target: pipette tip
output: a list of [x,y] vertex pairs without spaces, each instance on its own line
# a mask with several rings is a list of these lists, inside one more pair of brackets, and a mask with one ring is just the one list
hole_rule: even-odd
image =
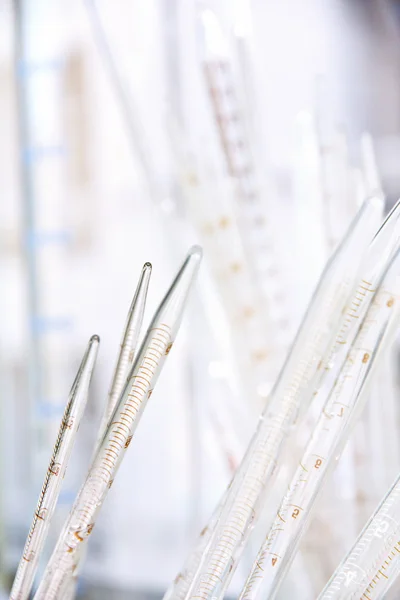
[[[182,316],[187,297],[197,273],[202,257],[202,247],[195,245],[190,248],[184,261],[154,317],[152,322],[153,326],[160,320],[168,319],[172,318],[173,325],[173,329],[177,329]],[[165,316],[169,313],[169,317]]]
[[188,285],[192,281],[199,267],[203,254],[202,248],[197,245],[193,245],[189,250],[186,257],[184,262],[175,279],[171,287],[172,290],[177,285],[178,281],[182,280],[184,275],[188,277]]
[[[395,204],[391,210],[387,215],[385,219],[375,234],[374,239],[377,238],[381,231],[385,228],[391,224],[395,224],[400,215],[400,200],[398,200]],[[382,204],[384,201],[384,199],[382,195]]]
[[143,318],[149,283],[152,271],[152,266],[150,262],[147,262],[143,265],[141,273],[128,315],[128,320],[127,329],[128,331],[132,324],[130,321],[134,316],[134,313],[136,313],[140,323],[139,330]]
[[100,343],[100,339],[99,335],[95,334],[90,338],[90,344],[95,343],[93,342]]
[[374,208],[379,209],[383,208],[384,200],[384,199],[383,195],[378,194],[374,194],[373,196],[368,199],[369,202]]
[[202,247],[198,245],[194,245],[189,249],[188,253],[188,257],[197,257],[198,261],[199,261],[202,259],[203,253]]

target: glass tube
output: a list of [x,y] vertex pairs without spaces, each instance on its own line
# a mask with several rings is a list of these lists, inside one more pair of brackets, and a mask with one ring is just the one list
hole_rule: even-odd
[[10,597],[11,600],[28,600],[39,561],[58,499],[62,484],[87,400],[90,382],[97,355],[99,343],[99,337],[95,335],[91,338],[88,346],[71,389],[68,402],[62,418],[56,441],[35,512],[33,520],[13,584]]

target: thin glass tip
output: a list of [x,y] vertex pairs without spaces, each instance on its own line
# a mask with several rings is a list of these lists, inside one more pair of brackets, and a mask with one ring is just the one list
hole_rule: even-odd
[[384,199],[383,194],[374,194],[374,195],[368,198],[366,201],[370,203],[372,207],[379,209],[383,209],[384,203]]
[[177,329],[181,319],[188,295],[197,274],[203,254],[200,246],[195,245],[190,248],[186,257],[154,317],[152,322],[152,326],[161,321],[169,324],[173,332]]
[[142,268],[138,283],[129,309],[127,319],[120,346],[120,352],[118,356],[111,384],[106,407],[103,417],[102,424],[100,428],[99,439],[101,439],[102,434],[114,409],[125,384],[125,380],[133,362],[136,353],[138,340],[140,335],[146,304],[148,289],[152,271],[152,266],[150,262],[145,262]]
[[[379,235],[381,231],[391,224],[396,222],[397,220],[400,216],[400,199],[399,199],[387,215],[385,219],[375,234],[374,239]],[[382,202],[384,201],[382,196]]]
[[203,255],[203,251],[201,246],[197,245],[193,245],[189,250],[188,253],[188,257],[193,257],[197,258],[200,263],[201,260]]
[[132,302],[128,314],[128,321],[126,327],[125,335],[132,326],[136,326],[132,319],[139,319],[139,329],[140,329],[143,317],[149,284],[152,271],[152,266],[150,262],[146,262],[143,266]]

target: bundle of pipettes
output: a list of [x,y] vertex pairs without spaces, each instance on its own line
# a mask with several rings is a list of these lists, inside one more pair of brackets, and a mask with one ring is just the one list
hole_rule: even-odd
[[[210,277],[202,287],[202,298],[222,366],[218,372],[230,372],[225,378],[230,389],[227,400],[220,394],[218,406],[209,402],[208,419],[224,455],[229,472],[238,464],[252,427],[278,374],[291,338],[291,332],[301,313],[311,287],[303,280],[308,276],[312,287],[323,267],[364,198],[381,190],[370,137],[366,134],[361,142],[362,169],[352,166],[347,140],[343,130],[333,127],[324,102],[315,107],[316,118],[306,114],[298,123],[301,148],[295,169],[296,188],[289,216],[301,238],[293,252],[296,262],[294,270],[301,274],[296,293],[305,297],[289,305],[288,299],[293,281],[287,281],[274,230],[281,230],[275,216],[281,203],[271,190],[271,181],[265,182],[258,149],[260,145],[257,103],[252,95],[246,94],[245,80],[253,88],[256,83],[250,40],[246,37],[229,37],[212,3],[201,2],[192,32],[200,41],[192,71],[199,74],[199,89],[194,89],[196,110],[187,131],[178,115],[168,111],[166,125],[168,142],[174,158],[173,169],[181,189],[182,206],[175,203],[175,213],[184,210],[185,226],[181,232],[184,237],[191,226],[204,249]],[[161,211],[163,194],[157,187],[157,169],[149,152],[150,142],[136,124],[144,119],[127,84],[129,72],[122,73],[116,44],[96,0],[86,2],[89,19],[98,50],[118,99],[129,137],[141,161],[151,196]],[[225,329],[215,317],[216,303],[226,323]],[[172,245],[176,243],[174,235],[169,235]]]
[[[289,569],[307,525],[312,518],[316,501],[326,480],[338,460],[365,401],[379,359],[393,339],[399,316],[400,286],[400,206],[399,202],[381,226],[383,199],[377,196],[365,201],[341,243],[325,268],[286,361],[263,410],[259,423],[245,455],[220,503],[183,568],[166,594],[168,600],[200,599],[207,600],[223,598],[253,529],[264,524],[259,517],[271,499],[274,482],[281,466],[285,448],[296,430],[306,428],[308,439],[302,446],[291,444],[292,459],[296,458],[297,467],[293,463],[287,492],[274,509],[275,516],[264,531],[265,537],[240,595],[240,599],[274,598]],[[322,598],[381,598],[395,578],[400,566],[399,484],[397,482],[366,526],[355,545],[322,594]],[[370,402],[381,402],[375,396]]]
[[[138,345],[142,325],[151,270],[149,262],[144,265],[129,312],[93,457],[84,482],[76,498],[44,573],[34,597],[38,599],[65,599],[74,597],[79,566],[84,556],[86,543],[125,453],[131,441],[141,416],[178,331],[189,292],[196,277],[202,254],[200,247],[192,247],[187,257],[156,312],[140,345]],[[100,341],[98,335],[93,335],[90,341],[72,386],[33,519],[9,598],[22,600],[29,599],[35,576],[59,495],[62,483],[87,400],[89,387]]]
[[[383,204],[367,137],[363,142],[366,163],[360,191],[356,176],[346,191],[351,176],[342,134],[335,135],[335,152],[320,151],[322,182],[315,182],[321,207],[329,212],[328,253],[342,236],[342,225],[355,211],[360,197],[371,196],[360,209],[324,271],[284,365],[270,391],[276,372],[271,359],[278,355],[274,311],[280,300],[270,294],[280,267],[271,250],[271,225],[266,222],[268,210],[244,119],[230,57],[207,55],[203,61],[204,73],[221,153],[212,174],[206,168],[211,153],[193,166],[179,156],[178,165],[183,171],[182,182],[188,215],[204,243],[213,281],[220,294],[233,337],[243,398],[253,411],[263,407],[261,419],[248,449],[230,485],[166,596],[169,600],[223,598],[243,553],[248,550],[252,531],[265,538],[239,597],[243,600],[255,597],[274,598],[316,513],[316,503],[338,459],[367,398],[375,406],[380,399],[371,383],[376,366],[389,346],[398,320],[399,286],[399,206],[394,209],[381,227]],[[163,357],[168,354],[177,329],[185,299],[199,261],[199,251],[192,252],[154,318],[142,345],[137,349],[151,267],[145,266],[132,304],[91,466],[37,589],[35,598],[73,598],[89,535],[154,385]],[[320,598],[381,598],[395,579],[400,562],[400,531],[399,484],[397,480],[323,591]],[[74,382],[37,507],[10,598],[28,598],[87,398],[99,340],[93,336]],[[289,490],[282,499],[276,491],[282,478],[289,483]],[[307,145],[315,133],[302,124]],[[307,189],[297,208],[305,213]],[[319,550],[330,544],[329,537],[319,542]]]
[[[292,463],[284,466],[293,472],[288,491],[281,501],[239,598],[275,597],[295,555],[324,483],[338,459],[364,403],[376,365],[393,338],[399,315],[400,287],[400,203],[396,206],[381,226],[384,198],[375,196],[364,202],[347,233],[325,268],[285,363],[269,397],[250,445],[228,489],[184,567],[167,593],[167,598],[222,598],[254,528],[264,506],[268,506],[274,481],[281,468],[286,445],[291,444]],[[142,322],[151,268],[148,263],[144,266],[129,314],[91,466],[40,582],[35,599],[74,598],[76,582],[88,538],[153,388],[165,357],[169,353],[179,325],[187,296],[199,265],[201,252],[193,248],[153,319],[140,347],[136,350]],[[397,575],[400,559],[398,508],[399,486],[396,482],[323,592],[322,597],[352,597],[381,598]],[[11,598],[28,598],[86,401],[100,339],[93,335],[73,384],[34,517],[11,593]],[[301,445],[305,433],[309,440]],[[292,438],[302,429],[302,435]]]
[[[218,158],[218,144],[222,160],[213,160],[213,169],[206,168],[212,151],[210,143],[189,163],[186,159],[186,174],[182,178],[189,217],[194,224],[205,249],[205,255],[228,318],[233,344],[233,353],[239,365],[237,372],[245,383],[243,401],[247,407],[259,406],[274,379],[274,367],[271,360],[282,348],[279,338],[283,332],[273,327],[274,307],[279,299],[270,290],[289,296],[282,280],[282,270],[271,233],[270,214],[276,219],[277,201],[264,185],[257,166],[254,136],[249,135],[247,107],[241,84],[239,61],[235,60],[235,52],[223,36],[215,14],[208,10],[203,12],[204,47],[201,64],[210,107],[209,113],[217,132],[213,153]],[[372,398],[364,417],[343,456],[340,465],[321,499],[307,537],[291,573],[291,589],[285,598],[292,595],[308,576],[309,593],[303,590],[305,599],[321,587],[342,553],[352,542],[377,500],[374,483],[379,479],[377,489],[383,490],[388,485],[393,472],[400,467],[396,448],[386,451],[391,439],[397,436],[396,405],[392,383],[388,377],[376,379],[370,391]],[[365,197],[382,195],[371,137],[365,133],[361,140],[361,169],[352,166],[346,136],[342,128],[332,126],[325,107],[317,106],[316,117],[303,113],[298,121],[301,144],[296,176],[297,186],[293,209],[300,239],[298,263],[301,276],[295,292],[297,296],[305,286],[301,277],[308,271],[316,275],[329,254],[335,249],[347,226]],[[256,528],[255,539],[250,539],[241,567],[243,571],[261,532],[271,527],[271,516],[285,480],[284,470],[290,470],[282,448],[281,470],[277,472],[266,503],[260,518],[264,522]],[[217,567],[225,550],[223,540],[213,555],[209,553],[210,565],[199,571],[192,595],[203,595],[199,577],[221,577]],[[286,454],[296,455],[290,437],[302,437],[304,446],[316,416],[314,407],[289,437]],[[218,529],[215,538],[232,535],[229,527],[244,517],[239,507],[226,529]],[[199,555],[209,542],[208,535],[218,517],[214,514],[195,554]],[[385,407],[377,407],[376,395],[386,395]],[[360,469],[360,461],[365,463],[369,478]],[[329,539],[329,547],[321,554],[325,538]],[[229,592],[236,592],[238,578]],[[218,37],[218,42],[213,45],[207,41]],[[337,501],[342,495],[346,497],[342,503]],[[390,371],[387,359],[385,372]],[[330,322],[321,317],[325,326]],[[276,391],[269,395],[272,402]],[[273,416],[281,410],[275,407]],[[299,573],[304,580],[297,582]]]

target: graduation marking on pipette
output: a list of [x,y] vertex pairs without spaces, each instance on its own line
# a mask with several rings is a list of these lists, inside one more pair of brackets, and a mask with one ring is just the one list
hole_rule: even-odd
[[[376,571],[370,582],[362,594],[362,598],[369,600],[378,600],[382,599],[389,588],[393,583],[393,579],[398,576],[400,568],[396,557],[400,554],[400,541],[397,541],[392,547],[382,563]],[[400,530],[399,533],[399,537],[400,537]]]

